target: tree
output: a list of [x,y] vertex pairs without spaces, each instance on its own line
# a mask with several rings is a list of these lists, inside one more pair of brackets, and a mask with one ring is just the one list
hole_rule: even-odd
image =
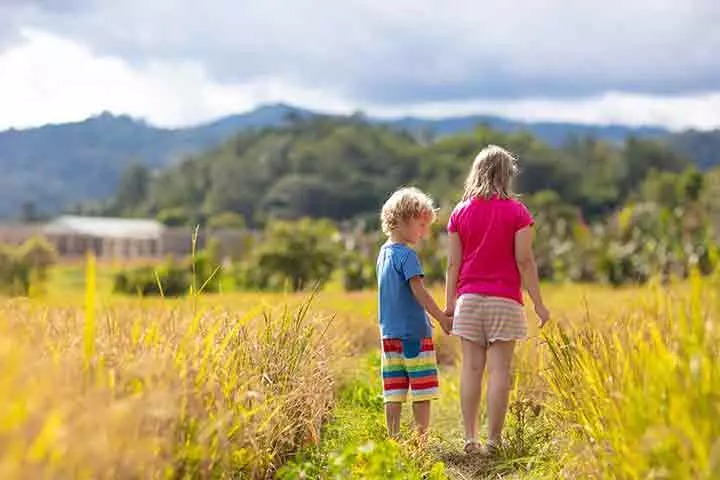
[[704,177],[702,173],[695,168],[689,168],[680,175],[678,183],[678,195],[684,202],[697,202],[700,198],[704,184]]
[[211,216],[208,221],[208,227],[214,229],[246,229],[246,223],[244,217],[236,212],[227,211]]
[[681,198],[678,194],[678,174],[671,172],[660,172],[653,169],[640,186],[640,198],[641,200],[655,203],[663,207],[674,208],[678,206],[681,202]]
[[[720,220],[720,167],[717,167],[706,174],[704,178],[704,187],[701,196],[701,201],[703,205],[707,210],[709,214],[715,216]],[[720,229],[720,222],[718,222],[718,226]],[[716,233],[720,234],[720,230]]]
[[[578,178],[579,191],[574,192],[577,196],[572,198],[568,197],[567,191],[563,192],[564,200],[579,204],[585,217],[595,219],[606,215],[616,208],[621,201],[621,192],[619,188],[619,181],[625,176],[625,168],[622,157],[622,150],[616,146],[593,138],[577,139],[570,140],[563,150],[570,156],[575,167],[574,175]],[[571,178],[569,183],[574,183]]]
[[47,271],[50,266],[54,264],[56,257],[56,253],[54,247],[45,239],[41,237],[33,237],[22,245],[18,252],[21,261],[36,272],[39,280],[44,281],[47,276]]
[[338,242],[338,233],[332,224],[327,221],[314,221],[307,218],[296,222],[279,221],[271,222],[265,232],[266,241],[259,249],[256,254],[256,265],[262,272],[264,276],[272,276],[276,275],[289,282],[294,292],[317,284],[322,285],[328,280],[338,264],[342,250]]
[[122,175],[119,187],[116,194],[111,208],[114,214],[132,214],[146,201],[149,191],[150,177],[150,173],[147,167],[139,163],[134,162],[128,166]]
[[157,220],[166,226],[173,227],[184,226],[188,226],[192,224],[191,220],[192,218],[189,212],[182,208],[169,208],[160,211],[157,216]]
[[620,179],[621,192],[624,197],[631,192],[634,188],[641,184],[644,178],[653,170],[675,172],[681,172],[691,164],[687,159],[677,154],[660,142],[649,140],[642,140],[635,138],[630,138],[626,143],[623,153],[625,169],[625,175]]
[[42,238],[34,237],[19,247],[6,246],[0,245],[0,291],[13,295],[26,295],[31,292],[31,287],[37,288],[37,291],[43,291],[48,269],[55,262],[55,253],[51,244]]

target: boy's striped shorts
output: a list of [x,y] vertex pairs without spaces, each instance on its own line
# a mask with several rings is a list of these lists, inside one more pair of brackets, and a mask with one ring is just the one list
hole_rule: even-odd
[[435,351],[432,338],[424,338],[420,340],[404,340],[385,337],[382,341],[382,364],[383,392],[385,402],[406,402],[409,391],[412,402],[417,402],[437,399],[439,383]]

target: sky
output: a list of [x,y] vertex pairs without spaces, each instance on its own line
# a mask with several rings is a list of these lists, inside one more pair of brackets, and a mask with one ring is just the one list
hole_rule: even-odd
[[503,1],[459,0],[261,0],[0,0],[0,130],[80,120],[103,111],[134,116],[160,126],[194,125],[269,103],[283,102],[324,112],[349,113],[360,110],[378,116],[420,115],[434,118],[470,114],[493,114],[521,120],[664,126],[674,130],[720,128],[720,4],[717,0],[527,0]]

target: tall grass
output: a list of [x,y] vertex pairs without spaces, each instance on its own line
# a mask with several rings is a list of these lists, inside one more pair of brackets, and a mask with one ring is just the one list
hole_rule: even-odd
[[89,260],[85,307],[51,307],[29,300],[3,300],[0,304],[0,391],[0,478],[269,478],[292,450],[319,440],[319,429],[332,400],[333,382],[329,362],[339,341],[328,332],[329,318],[310,313],[308,302],[280,309],[261,304],[242,312],[229,305],[163,301],[143,303],[139,301],[97,305],[92,280],[94,264]]
[[690,290],[681,295],[655,287],[627,315],[606,323],[584,321],[562,327],[548,337],[551,360],[543,375],[551,392],[550,410],[558,436],[566,434],[567,442],[564,447],[573,454],[564,470],[565,475],[598,478],[711,479],[720,478],[720,337],[719,333],[717,285],[693,275]]
[[[720,315],[720,285],[717,278],[701,278],[695,273],[688,282],[613,290],[600,286],[571,285],[547,288],[547,296],[554,313],[554,322],[543,333],[531,326],[531,340],[518,345],[514,366],[515,386],[504,431],[504,447],[497,457],[469,457],[461,454],[462,440],[457,371],[451,366],[443,375],[441,400],[434,411],[432,427],[439,439],[438,456],[444,461],[451,478],[473,479],[477,478],[720,479]],[[457,348],[457,344],[447,340],[445,348]],[[484,402],[481,406],[481,420],[485,420]]]
[[[310,308],[304,296],[275,294],[193,295],[185,300],[112,298],[93,287],[96,274],[92,260],[87,264],[85,296],[0,300],[0,478],[271,478],[293,452],[329,439],[341,446],[345,438],[372,440],[383,431],[377,366],[365,366],[368,388],[341,388],[342,415],[328,415],[349,357],[377,349],[376,293],[321,293]],[[531,341],[518,345],[511,408],[506,429],[507,449],[498,461],[464,465],[455,363],[458,357],[458,339],[438,336],[438,357],[443,365],[442,399],[433,413],[432,429],[443,441],[437,454],[459,478],[482,478],[508,474],[517,478],[720,478],[719,282],[695,276],[685,284],[613,290],[597,286],[568,285],[549,287],[545,296],[555,315],[555,324],[542,334],[531,327]],[[346,456],[341,469],[368,472],[375,454],[355,449]],[[353,412],[359,403],[372,426],[366,433]],[[350,436],[339,422],[322,428],[327,418],[346,418],[354,426]]]
[[95,353],[95,347],[96,295],[96,267],[95,258],[92,254],[87,256],[86,281],[85,309],[84,340],[84,362],[85,370],[88,371]]

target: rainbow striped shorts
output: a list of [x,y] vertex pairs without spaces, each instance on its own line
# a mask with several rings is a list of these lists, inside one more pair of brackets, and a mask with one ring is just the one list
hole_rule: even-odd
[[385,402],[406,402],[409,391],[413,402],[417,402],[437,399],[439,383],[435,351],[432,338],[426,338],[419,340],[406,340],[387,338],[382,340],[382,364],[383,392]]

